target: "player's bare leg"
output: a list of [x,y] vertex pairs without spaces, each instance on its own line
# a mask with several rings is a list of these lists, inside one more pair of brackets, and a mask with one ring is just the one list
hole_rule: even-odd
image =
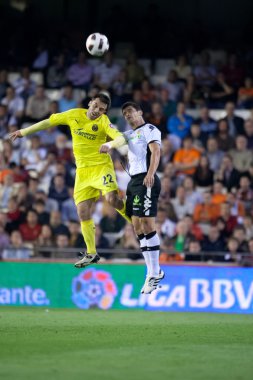
[[131,218],[126,215],[126,205],[125,200],[121,199],[119,196],[117,191],[115,189],[114,191],[108,192],[105,196],[106,201],[120,213],[127,221],[127,222],[131,223]]
[[75,267],[81,268],[93,263],[97,263],[100,259],[100,258],[96,251],[95,238],[95,225],[92,219],[92,206],[97,199],[93,198],[82,202],[77,205],[77,210],[81,225],[81,229],[83,237],[87,247],[87,252],[80,252],[81,259],[75,263]]

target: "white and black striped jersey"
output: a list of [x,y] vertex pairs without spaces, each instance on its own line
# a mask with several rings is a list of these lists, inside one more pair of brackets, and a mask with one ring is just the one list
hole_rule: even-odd
[[129,173],[131,176],[142,173],[146,173],[149,169],[151,152],[148,145],[153,142],[155,142],[161,146],[161,133],[158,128],[151,124],[146,123],[141,125],[134,130],[131,130],[124,132],[124,136],[128,144],[128,153],[129,169]]

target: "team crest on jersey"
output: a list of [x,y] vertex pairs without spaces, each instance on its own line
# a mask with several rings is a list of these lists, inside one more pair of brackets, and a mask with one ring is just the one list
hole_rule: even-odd
[[94,132],[98,131],[98,125],[94,124],[92,127],[92,129]]

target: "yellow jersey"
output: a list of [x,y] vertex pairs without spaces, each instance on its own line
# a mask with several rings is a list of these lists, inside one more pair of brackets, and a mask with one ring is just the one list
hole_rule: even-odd
[[99,149],[102,144],[106,142],[107,136],[114,139],[122,134],[112,126],[108,117],[104,114],[94,120],[90,120],[87,116],[87,109],[73,109],[68,111],[50,115],[49,121],[52,126],[61,125],[69,125],[72,137],[73,151],[77,168],[92,166],[111,163],[111,158],[109,154],[99,153]]

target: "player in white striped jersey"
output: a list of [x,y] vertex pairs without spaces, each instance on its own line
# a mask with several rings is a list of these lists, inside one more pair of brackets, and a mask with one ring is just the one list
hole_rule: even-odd
[[112,148],[121,146],[127,143],[128,147],[129,172],[131,179],[127,188],[126,213],[131,218],[136,233],[140,242],[140,246],[147,266],[147,276],[141,292],[147,294],[156,289],[159,283],[164,277],[164,273],[160,268],[159,264],[160,242],[159,237],[156,231],[155,220],[157,212],[157,204],[160,191],[160,181],[156,173],[160,158],[161,133],[155,126],[144,121],[141,108],[135,102],[127,102],[122,107],[122,113],[126,120],[133,129],[124,133],[124,140],[121,136],[113,141],[102,145],[100,149],[101,153],[107,152]]

